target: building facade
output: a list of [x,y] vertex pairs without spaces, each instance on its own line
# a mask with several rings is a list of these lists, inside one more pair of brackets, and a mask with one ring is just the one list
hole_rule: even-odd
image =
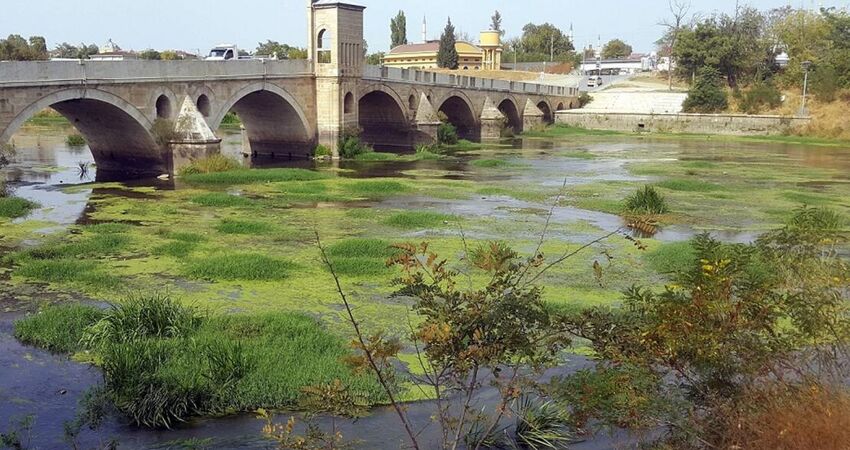
[[[485,31],[480,34],[480,46],[464,41],[457,41],[455,47],[458,54],[458,70],[500,70],[502,49],[500,39],[500,33],[496,31]],[[438,39],[421,43],[402,45],[392,49],[383,59],[383,66],[406,69],[430,69],[439,68],[437,58],[440,44]]]

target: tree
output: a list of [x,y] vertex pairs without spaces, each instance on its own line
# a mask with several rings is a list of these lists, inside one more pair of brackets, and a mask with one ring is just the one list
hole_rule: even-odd
[[160,52],[152,49],[147,49],[138,54],[139,59],[146,60],[161,60],[162,56]]
[[290,46],[286,44],[282,44],[276,41],[269,40],[264,43],[259,43],[255,51],[255,54],[264,56],[273,57],[280,60],[289,59],[306,59],[307,53],[306,49]]
[[696,79],[689,92],[688,96],[683,104],[683,108],[686,112],[699,113],[716,113],[725,110],[728,106],[727,94],[723,89],[721,82],[721,74],[717,69],[711,66],[704,66],[698,72]]
[[573,53],[574,47],[568,36],[552,24],[545,23],[541,25],[529,24],[523,27],[523,34],[521,38],[521,46],[522,50],[528,57],[524,59],[532,59],[538,61],[565,61],[573,59]]
[[367,55],[366,60],[366,64],[371,65],[382,65],[385,54],[384,52],[376,52],[378,53],[374,53]]
[[602,50],[602,58],[609,59],[619,59],[628,57],[633,51],[632,47],[619,39],[614,39],[605,44]]
[[407,36],[406,21],[406,17],[403,11],[399,11],[397,15],[391,20],[390,29],[391,27],[391,49],[408,43]]
[[502,28],[502,15],[497,9],[494,14],[491,18],[490,30],[495,31],[500,31],[500,36],[504,36],[505,32]]
[[437,58],[438,67],[454,70],[458,68],[459,62],[459,58],[456,47],[455,28],[449,18],[446,26],[440,40]]
[[30,37],[29,41],[18,35],[9,35],[6,39],[0,40],[0,60],[21,61],[46,60],[48,56],[45,39],[39,36]]
[[184,58],[183,57],[173,50],[168,50],[161,52],[160,56],[162,60],[170,61],[177,60],[181,60]]
[[674,68],[676,64],[673,50],[676,46],[680,34],[685,26],[684,18],[688,15],[692,3],[681,0],[669,0],[669,8],[671,17],[660,22],[661,26],[665,27],[666,31],[659,43],[662,48],[662,54],[667,56],[668,60],[668,89],[672,91],[673,83]]

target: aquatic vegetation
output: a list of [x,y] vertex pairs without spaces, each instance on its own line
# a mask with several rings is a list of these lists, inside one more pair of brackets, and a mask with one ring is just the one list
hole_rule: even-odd
[[439,145],[443,145],[450,146],[459,144],[459,139],[458,132],[456,127],[450,123],[444,122],[439,125],[437,131],[437,142]]
[[696,255],[693,245],[687,240],[682,242],[666,243],[653,250],[646,253],[644,257],[652,269],[659,273],[664,274],[674,273],[684,267],[694,259]]
[[418,230],[442,227],[447,226],[458,219],[454,216],[437,212],[425,211],[405,211],[394,214],[386,219],[384,223],[393,227],[408,230],[418,229]]
[[398,249],[393,248],[390,242],[379,239],[368,239],[358,238],[340,241],[329,246],[327,250],[329,255],[333,258],[334,269],[339,274],[349,276],[362,276],[377,275],[389,273],[387,266],[387,260],[398,253]]
[[[105,396],[136,425],[156,428],[169,428],[194,416],[253,411],[258,408],[293,409],[299,406],[302,388],[338,380],[371,404],[383,402],[384,396],[370,377],[353,373],[342,361],[349,353],[344,340],[327,332],[315,319],[297,314],[273,313],[256,315],[208,316],[160,296],[144,296],[115,306],[107,313],[90,306],[75,306],[74,320],[62,323],[58,318],[71,311],[71,307],[48,308],[42,313],[19,321],[16,325],[22,335],[40,337],[39,346],[70,351],[90,350],[98,355],[95,359],[104,371]],[[91,339],[76,339],[87,332]]]
[[16,197],[6,197],[0,196],[0,218],[17,218],[26,216],[34,209],[38,207],[38,205],[28,200]]
[[71,134],[66,137],[65,142],[67,146],[74,147],[80,147],[85,146],[87,142],[85,138],[81,135],[77,133]]
[[410,192],[411,188],[406,184],[397,181],[385,180],[360,180],[352,182],[346,183],[341,186],[344,191],[353,195],[373,199],[387,197]]
[[184,258],[190,255],[194,251],[195,251],[198,245],[196,242],[187,242],[177,240],[179,241],[174,241],[155,247],[152,252],[153,255],[164,256],[169,256],[175,258]]
[[179,175],[184,176],[194,174],[203,174],[225,172],[239,169],[241,166],[238,161],[224,155],[219,154],[196,160],[179,170]]
[[83,349],[81,342],[85,329],[98,321],[104,316],[104,312],[96,307],[74,303],[75,304],[58,304],[49,306],[16,322],[14,332],[16,338],[24,343],[55,352],[66,353],[73,353]]
[[293,181],[309,181],[329,178],[328,174],[302,169],[282,168],[280,169],[242,169],[225,172],[205,174],[195,174],[184,176],[185,180],[192,183],[214,185],[231,185]]
[[627,212],[638,214],[664,214],[670,211],[664,196],[659,193],[653,186],[647,185],[625,199],[625,207]]
[[698,180],[688,179],[669,179],[657,183],[656,186],[667,189],[676,191],[693,192],[709,192],[723,189],[723,186]]
[[477,159],[472,161],[471,165],[475,167],[482,168],[504,168],[513,166],[515,165],[505,160],[495,159]]
[[186,276],[196,279],[214,281],[224,280],[235,281],[278,281],[287,279],[298,266],[289,261],[260,254],[236,253],[224,253],[194,258],[187,263],[184,271]]
[[256,235],[264,234],[273,232],[275,229],[272,225],[262,222],[238,220],[232,219],[224,219],[216,226],[216,230],[221,233],[227,234]]
[[214,192],[195,196],[190,199],[191,202],[202,206],[211,207],[247,207],[255,205],[255,202],[250,199],[241,196],[218,192]]

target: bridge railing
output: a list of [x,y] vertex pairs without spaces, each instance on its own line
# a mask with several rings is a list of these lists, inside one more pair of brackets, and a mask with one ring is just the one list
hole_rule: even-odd
[[379,66],[364,66],[364,78],[368,80],[403,82],[473,89],[491,90],[527,94],[563,96],[578,96],[578,90],[574,87],[570,87],[538,83],[510,81],[472,76],[431,72],[412,69],[404,69]]
[[87,61],[78,61],[0,62],[0,86],[17,86],[33,84],[41,85],[78,83],[83,84],[158,81],[190,81],[195,80],[280,78],[309,75],[311,71],[310,63],[303,60],[276,61],[272,60],[210,61]]

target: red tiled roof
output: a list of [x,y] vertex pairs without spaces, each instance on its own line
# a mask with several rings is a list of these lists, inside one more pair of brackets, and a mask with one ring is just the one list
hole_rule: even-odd
[[439,51],[439,41],[432,41],[425,43],[409,44],[398,46],[392,49],[388,54],[410,53],[429,52],[435,52]]

